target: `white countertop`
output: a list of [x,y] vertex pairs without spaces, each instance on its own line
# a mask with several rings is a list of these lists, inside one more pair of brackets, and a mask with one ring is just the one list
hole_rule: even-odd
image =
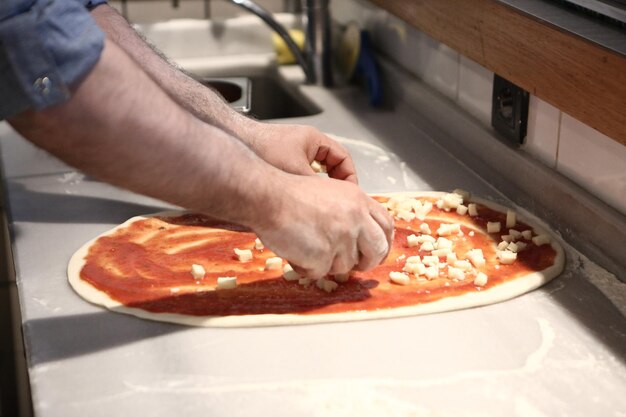
[[[195,328],[152,322],[103,310],[82,300],[68,285],[65,271],[70,255],[86,241],[135,215],[161,210],[167,205],[90,179],[28,144],[4,123],[0,125],[0,142],[11,217],[14,254],[35,415],[47,417],[138,415],[165,416],[435,416],[624,416],[626,412],[626,318],[593,283],[611,276],[568,247],[565,272],[545,287],[515,299],[495,305],[440,314],[397,319],[317,325],[229,329]],[[359,140],[345,143],[354,156],[362,186],[367,192],[467,189],[478,195],[506,202],[505,198],[471,170],[436,144],[436,140],[398,112],[368,108],[363,95],[350,88],[327,91],[308,86],[305,91],[326,110],[319,115],[293,121],[310,123],[326,131]]]

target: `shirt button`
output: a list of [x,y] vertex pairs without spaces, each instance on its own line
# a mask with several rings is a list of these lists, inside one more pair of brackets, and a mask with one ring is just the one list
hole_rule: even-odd
[[42,95],[49,95],[52,84],[52,81],[46,76],[42,77],[38,77],[33,84],[34,89],[35,87],[35,91]]

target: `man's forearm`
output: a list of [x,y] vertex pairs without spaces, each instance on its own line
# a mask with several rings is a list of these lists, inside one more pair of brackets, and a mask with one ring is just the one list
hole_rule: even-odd
[[102,5],[92,10],[92,15],[100,27],[106,32],[109,37],[143,68],[146,73],[157,82],[166,93],[181,106],[201,120],[227,131],[246,142],[250,131],[258,123],[238,113],[230,108],[219,95],[208,88],[201,86],[198,82],[170,64],[166,59],[150,47],[135,31],[121,15],[108,5]]
[[55,106],[41,112],[28,112],[9,120],[16,129],[31,141],[80,169],[108,182],[189,208],[206,212],[218,217],[253,226],[260,205],[271,204],[265,181],[257,181],[258,178],[270,179],[284,174],[265,163],[237,140],[219,129],[200,122],[173,102],[129,57],[112,42],[107,41],[99,62],[77,89],[69,102]]

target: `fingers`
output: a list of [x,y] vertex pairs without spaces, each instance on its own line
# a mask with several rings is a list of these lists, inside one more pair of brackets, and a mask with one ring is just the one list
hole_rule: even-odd
[[328,174],[331,178],[353,182],[353,183],[357,184],[358,180],[355,167],[352,158],[345,148],[335,141],[323,135],[322,143],[319,146],[315,159],[325,164],[327,168]]
[[388,246],[388,250],[384,257],[386,258],[390,249],[391,248],[394,236],[394,222],[393,218],[381,204],[375,200],[369,197],[369,204],[370,214],[374,220],[381,228],[385,234],[387,240]]
[[343,250],[337,252],[335,256],[329,273],[334,275],[339,274],[347,273],[353,269],[355,265],[357,265],[359,261],[359,253],[357,245],[357,236],[351,238],[347,245],[344,246]]
[[363,226],[357,242],[361,257],[356,267],[357,270],[369,270],[381,263],[386,256],[389,250],[389,245],[385,233],[378,223],[370,216]]

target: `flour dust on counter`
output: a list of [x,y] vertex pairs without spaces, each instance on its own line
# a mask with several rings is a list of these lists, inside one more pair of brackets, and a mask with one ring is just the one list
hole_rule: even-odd
[[292,325],[389,318],[441,312],[492,304],[518,296],[538,287],[560,274],[564,265],[564,251],[554,235],[540,227],[536,220],[520,216],[510,209],[474,196],[463,190],[449,192],[416,192],[372,195],[395,219],[395,233],[388,259],[370,271],[355,271],[314,280],[297,274],[287,260],[279,257],[263,244],[252,230],[195,213],[183,212],[166,212],[133,218],[87,243],[74,254],[68,266],[69,282],[77,293],[88,301],[115,311],[148,319],[196,326],[233,327]]

